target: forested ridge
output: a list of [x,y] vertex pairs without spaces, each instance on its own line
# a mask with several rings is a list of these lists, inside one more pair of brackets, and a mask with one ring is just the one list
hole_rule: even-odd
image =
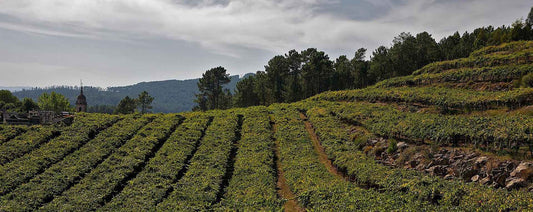
[[[84,93],[87,98],[89,106],[88,111],[90,112],[113,113],[116,105],[126,96],[133,97],[144,91],[149,92],[155,98],[153,104],[153,112],[162,112],[164,113],[190,111],[194,106],[194,94],[198,92],[197,83],[199,79],[192,79],[190,80],[170,80],[164,81],[144,82],[128,86],[124,86],[103,88],[87,86],[84,86]],[[51,93],[52,91],[63,95],[68,99],[71,105],[75,104],[76,98],[80,93],[80,88],[76,86],[54,86],[46,88],[37,88],[25,89],[21,91],[12,92],[15,96],[21,99],[26,98],[30,98],[36,101],[44,93]],[[235,87],[236,83],[241,79],[236,75],[230,77],[230,83],[224,86],[232,91]]]

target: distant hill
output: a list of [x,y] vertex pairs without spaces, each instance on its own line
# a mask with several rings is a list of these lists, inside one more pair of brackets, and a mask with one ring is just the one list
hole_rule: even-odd
[[[137,97],[142,91],[146,91],[155,98],[153,102],[153,107],[152,111],[157,113],[160,112],[165,113],[189,111],[195,106],[194,100],[196,92],[198,93],[197,83],[199,79],[191,79],[189,80],[171,80],[161,81],[143,82],[132,85],[126,86],[102,88],[96,87],[84,87],[84,93],[87,98],[89,106],[102,105],[117,105],[120,100],[126,96]],[[20,99],[28,97],[36,100],[43,93],[49,93],[54,91],[67,97],[73,106],[79,93],[79,86],[53,86],[55,87],[23,89],[12,93]],[[241,79],[238,75],[230,76],[231,80],[225,87],[229,89],[233,92],[236,86],[237,82]]]
[[8,90],[12,92],[19,91],[20,91],[24,89],[31,89],[31,87],[19,86],[0,86],[0,90]]

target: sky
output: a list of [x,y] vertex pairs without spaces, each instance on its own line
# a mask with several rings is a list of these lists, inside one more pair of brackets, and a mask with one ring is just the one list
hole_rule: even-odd
[[85,85],[105,87],[127,85],[145,81],[198,78],[208,69],[219,66],[225,67],[231,75],[248,73],[263,70],[269,59],[276,55],[283,55],[292,49],[301,50],[313,47],[326,52],[332,60],[341,55],[347,55],[351,58],[357,48],[367,48],[369,54],[380,45],[390,46],[394,37],[403,32],[417,33],[427,31],[438,41],[443,37],[458,32],[470,31],[481,26],[494,26],[509,25],[519,18],[525,18],[532,5],[531,0],[281,0],[0,0],[0,86],[23,86],[42,87],[56,85],[78,85],[81,78]]

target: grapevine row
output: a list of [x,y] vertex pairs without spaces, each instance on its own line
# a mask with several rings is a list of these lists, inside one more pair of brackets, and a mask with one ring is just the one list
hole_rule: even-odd
[[1,144],[8,141],[25,132],[28,130],[28,127],[24,126],[0,126],[0,144]]
[[37,149],[0,167],[0,195],[4,195],[21,184],[29,180],[46,169],[48,167],[62,160],[63,158],[76,150],[92,139],[102,130],[109,127],[119,119],[117,116],[87,114],[84,116],[77,116],[72,125],[66,128],[60,136],[43,145]]
[[298,202],[304,207],[309,210],[326,211],[349,211],[360,210],[367,211],[371,210],[378,211],[434,209],[432,205],[418,201],[402,194],[390,193],[385,192],[383,193],[370,189],[364,189],[358,187],[352,183],[331,174],[326,169],[318,160],[318,155],[314,150],[309,137],[302,121],[299,116],[299,112],[294,108],[288,106],[274,105],[272,107],[274,120],[278,126],[275,136],[280,143],[282,169],[290,186],[292,191],[298,196]]
[[523,209],[527,208],[531,209],[531,205],[523,204],[533,197],[532,195],[522,191],[515,191],[511,192],[504,190],[493,189],[477,184],[468,184],[458,181],[448,181],[437,177],[427,176],[417,171],[391,168],[385,166],[377,163],[374,159],[369,157],[362,152],[361,148],[372,135],[362,131],[357,132],[355,136],[342,127],[343,123],[338,119],[330,115],[326,108],[313,108],[307,112],[328,154],[333,160],[335,165],[346,172],[347,175],[361,185],[371,185],[387,191],[402,193],[415,199],[431,202],[438,205],[439,210],[464,210],[468,211],[477,210],[492,210],[497,209],[504,210],[509,209],[513,206]]
[[451,109],[482,110],[504,107],[514,108],[533,103],[533,88],[527,88],[515,89],[511,91],[497,91],[493,92],[485,91],[478,91],[462,89],[456,89],[441,87],[400,87],[398,88],[370,88],[355,90],[336,91],[323,93],[311,98],[311,100],[342,101],[396,102],[417,103],[427,105],[435,105],[445,112]]
[[412,75],[417,75],[427,73],[437,73],[448,70],[452,69],[467,68],[484,67],[489,66],[496,66],[516,64],[530,64],[533,59],[533,48],[528,48],[519,51],[513,52],[509,54],[497,54],[497,53],[485,55],[477,55],[466,58],[462,58],[453,60],[431,63],[416,71]]
[[380,136],[401,139],[405,139],[416,142],[423,142],[428,141],[435,142],[440,145],[456,146],[460,144],[469,144],[477,146],[484,145],[487,147],[495,149],[504,148],[514,148],[518,149],[521,146],[528,146],[532,149],[533,137],[533,119],[529,116],[504,114],[491,116],[483,116],[445,115],[403,112],[396,109],[391,106],[386,106],[368,103],[340,103],[323,102],[319,103],[307,103],[310,104],[322,105],[325,107],[330,108],[335,115],[350,122],[363,126],[372,132]]
[[59,196],[55,197],[51,202],[41,207],[42,210],[51,211],[94,210],[100,207],[122,186],[126,183],[129,177],[132,177],[142,169],[144,164],[157,149],[170,135],[182,119],[180,116],[172,115],[161,115],[144,127],[130,140],[123,145],[89,173],[77,184],[65,191]]
[[211,118],[202,114],[189,115],[186,120],[181,124],[163,145],[153,158],[149,161],[143,171],[138,174],[137,177],[126,183],[126,187],[106,205],[101,209],[104,211],[109,211],[124,210],[128,211],[153,209],[157,204],[163,200],[171,189],[172,184],[180,177],[178,173],[187,165],[187,159],[191,157],[201,139],[203,134],[210,122]]
[[481,82],[509,82],[518,79],[523,76],[533,72],[533,65],[528,64],[526,65],[513,65],[492,67],[474,68],[465,68],[450,70],[445,72],[433,73],[425,73],[417,75],[410,75],[402,77],[391,78],[377,83],[374,87],[383,88],[393,87],[410,86],[430,85],[438,83],[458,83]]
[[145,116],[140,118],[133,116],[128,116],[102,132],[91,141],[81,148],[68,156],[60,162],[53,165],[44,172],[28,182],[22,185],[4,197],[0,198],[0,210],[4,211],[25,210],[34,210],[43,204],[51,200],[54,196],[59,194],[76,183],[86,174],[108,157],[114,150],[122,145],[134,135],[139,129],[150,121],[152,117]]
[[203,139],[195,154],[192,158],[188,170],[183,177],[177,184],[173,185],[173,190],[167,198],[157,205],[157,210],[168,211],[180,211],[207,210],[217,199],[217,195],[222,188],[223,178],[228,168],[228,162],[230,159],[230,152],[234,143],[238,138],[237,134],[240,129],[240,119],[234,111],[215,111],[215,116],[211,125],[207,130]]
[[268,112],[265,107],[254,107],[246,110],[244,116],[244,120],[242,128],[242,138],[239,142],[239,148],[237,154],[233,176],[218,210],[228,210],[237,209],[245,211],[274,211],[279,210],[281,206],[276,193],[276,171],[274,168],[274,155],[273,151],[274,145]]
[[52,126],[45,126],[41,127],[38,127],[12,139],[11,140],[0,145],[0,165],[3,165],[31,151],[36,148],[40,145],[60,135],[60,131],[56,128]]

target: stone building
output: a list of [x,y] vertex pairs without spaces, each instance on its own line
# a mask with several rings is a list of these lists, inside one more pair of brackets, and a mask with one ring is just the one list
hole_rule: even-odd
[[87,112],[87,103],[86,98],[83,93],[83,86],[81,86],[81,89],[80,94],[77,98],[76,105],[76,112]]

